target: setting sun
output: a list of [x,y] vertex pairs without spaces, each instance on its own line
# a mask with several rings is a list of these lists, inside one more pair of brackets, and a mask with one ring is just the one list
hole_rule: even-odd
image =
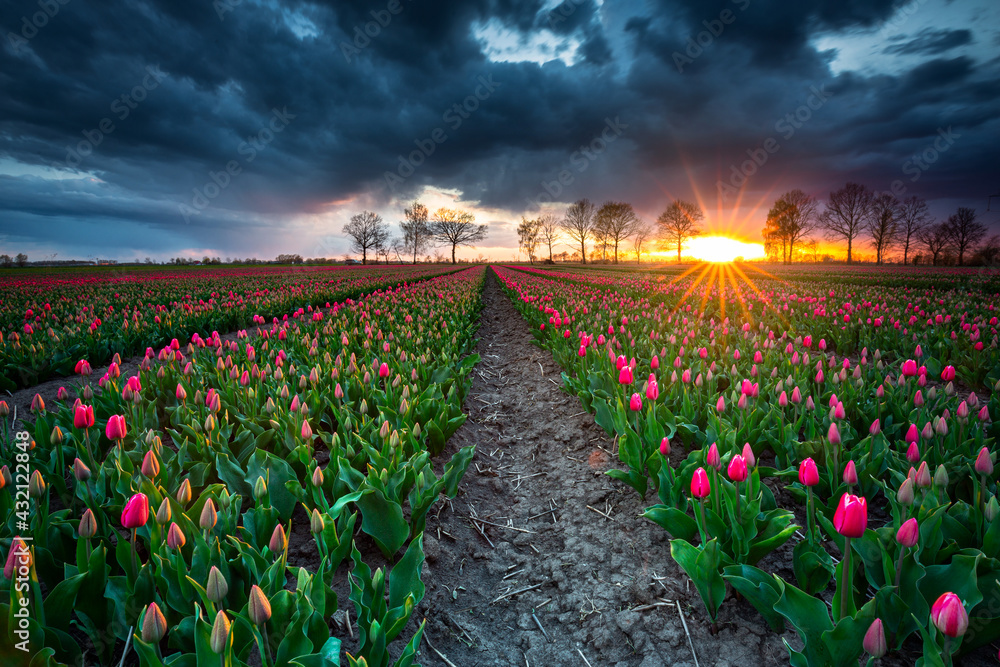
[[705,236],[691,239],[686,245],[685,254],[700,260],[710,262],[731,262],[740,257],[747,260],[762,258],[765,254],[763,245],[759,243],[749,243],[723,236]]

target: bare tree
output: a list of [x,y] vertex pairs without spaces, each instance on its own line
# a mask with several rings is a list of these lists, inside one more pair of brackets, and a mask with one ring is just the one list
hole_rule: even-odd
[[582,263],[586,265],[586,243],[592,236],[594,231],[595,205],[585,198],[570,205],[567,209],[564,219],[560,221],[561,227],[573,241],[580,244]]
[[403,235],[402,242],[408,255],[412,250],[413,264],[417,263],[418,254],[424,250],[430,239],[430,232],[428,226],[428,208],[415,200],[410,207],[404,209],[405,220],[399,223]]
[[778,200],[785,202],[786,206],[785,214],[782,218],[782,231],[788,242],[788,257],[789,263],[793,262],[795,245],[808,237],[817,226],[817,215],[818,203],[816,199],[808,195],[798,188],[782,195]]
[[872,238],[872,244],[876,252],[876,264],[882,264],[888,251],[898,240],[900,229],[901,205],[898,199],[890,193],[883,193],[874,195],[866,217],[866,227]]
[[863,232],[868,210],[871,205],[873,197],[872,191],[865,186],[857,183],[849,182],[842,188],[831,193],[824,212],[821,217],[821,226],[825,229],[827,237],[836,240],[846,240],[848,247],[847,262],[851,264],[853,241]]
[[641,262],[641,255],[644,244],[652,239],[657,230],[651,223],[641,222],[635,226],[632,236],[633,248],[636,254],[637,264]]
[[915,196],[910,196],[902,202],[900,208],[900,240],[904,248],[904,264],[908,263],[910,247],[916,244],[919,232],[927,225],[930,219],[926,202],[922,198]]
[[949,247],[951,242],[946,225],[942,223],[927,226],[918,233],[918,241],[926,247],[932,258],[932,265],[937,266],[940,255]]
[[353,252],[360,252],[362,256],[362,263],[366,264],[369,249],[375,251],[385,245],[389,237],[388,226],[378,214],[369,211],[365,211],[351,217],[350,221],[343,228],[343,233],[349,237],[352,243],[351,248]]
[[981,241],[988,229],[976,220],[976,213],[974,209],[964,207],[960,207],[955,214],[949,216],[946,226],[947,233],[951,241],[955,246],[958,252],[959,265],[963,266],[965,253]]
[[470,212],[452,209],[440,208],[435,212],[435,219],[429,222],[430,238],[435,242],[446,246],[451,245],[452,264],[456,264],[456,248],[461,245],[471,245],[486,238],[488,233],[488,226],[484,224],[479,225],[475,224],[475,216]]
[[768,213],[762,234],[764,239],[765,252],[769,259],[776,261],[779,247],[782,263],[788,263],[788,238],[785,232],[785,225],[784,220],[788,213],[789,203],[779,198],[774,204]]
[[994,265],[1000,255],[1000,235],[994,234],[987,239],[979,248],[976,253],[976,257],[983,265],[990,266]]
[[630,203],[608,201],[603,204],[596,214],[597,224],[605,234],[606,241],[614,247],[614,263],[618,264],[618,252],[620,244],[632,234],[639,221]]
[[517,229],[519,240],[519,248],[524,250],[528,257],[530,262],[534,264],[536,250],[539,242],[540,228],[540,219],[527,219],[522,216],[521,222],[519,224]]
[[704,219],[704,215],[699,206],[696,204],[681,200],[675,200],[667,207],[657,220],[660,236],[671,245],[676,245],[678,262],[681,263],[682,249],[685,242],[690,238],[700,235],[701,231],[700,222]]
[[15,264],[20,268],[24,268],[27,264],[28,256],[24,253],[18,253],[14,259]]
[[553,263],[553,245],[559,240],[560,224],[559,220],[554,214],[546,213],[541,216],[537,219],[539,224],[539,242],[548,247],[549,257],[549,261]]

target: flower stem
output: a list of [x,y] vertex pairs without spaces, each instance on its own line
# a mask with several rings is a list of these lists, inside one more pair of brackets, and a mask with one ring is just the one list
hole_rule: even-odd
[[707,526],[705,518],[704,507],[704,500],[699,498],[699,512],[701,519],[699,527],[700,532],[703,546],[707,541]]
[[845,536],[845,551],[842,563],[843,566],[841,595],[840,604],[841,602],[840,617],[842,619],[848,615],[848,598],[853,594],[851,576],[851,538]]
[[897,590],[897,596],[900,584],[901,578],[901,573],[903,562],[904,557],[906,552],[906,547],[900,547],[900,553],[898,558],[895,579],[895,587]]

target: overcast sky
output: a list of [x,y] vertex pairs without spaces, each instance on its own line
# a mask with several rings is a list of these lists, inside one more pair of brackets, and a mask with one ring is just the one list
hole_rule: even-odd
[[467,208],[492,227],[488,242],[463,254],[510,259],[516,251],[515,220],[581,198],[626,200],[651,221],[674,196],[702,202],[709,231],[757,241],[767,210],[777,195],[796,186],[821,198],[850,179],[887,191],[893,183],[928,199],[935,214],[944,218],[959,205],[977,208],[982,221],[1000,228],[1000,214],[985,212],[987,195],[1000,193],[1000,4],[994,0],[672,0],[642,1],[398,0],[288,2],[281,0],[0,0],[0,251],[41,258],[204,256],[340,256],[348,247],[339,230],[352,213],[374,209],[395,226],[407,201]]

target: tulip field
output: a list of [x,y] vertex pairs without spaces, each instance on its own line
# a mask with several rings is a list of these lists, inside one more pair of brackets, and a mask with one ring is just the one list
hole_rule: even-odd
[[[1000,278],[973,270],[768,267],[707,265],[638,271],[572,266],[386,267],[51,273],[0,279],[0,368],[12,397],[0,402],[0,543],[6,562],[0,584],[0,665],[400,667],[422,664],[664,664],[663,654],[631,645],[627,660],[603,645],[569,644],[558,662],[529,656],[542,645],[522,641],[516,652],[450,662],[424,632],[454,605],[469,622],[497,626],[466,600],[464,534],[476,544],[468,559],[479,586],[497,587],[522,572],[498,559],[546,532],[572,529],[559,512],[618,525],[610,507],[552,506],[507,523],[478,516],[468,495],[468,516],[457,514],[470,479],[478,480],[477,507],[509,505],[502,489],[514,483],[553,494],[577,482],[556,474],[554,443],[526,442],[530,456],[504,478],[503,449],[535,432],[514,420],[508,440],[469,436],[472,420],[500,420],[500,402],[471,391],[489,376],[505,397],[525,392],[482,364],[518,336],[530,340],[562,370],[544,389],[572,397],[573,415],[551,414],[551,422],[586,414],[606,436],[581,470],[599,469],[601,482],[632,499],[634,525],[653,543],[662,536],[669,584],[690,591],[680,652],[727,631],[736,608],[748,608],[791,666],[996,664],[1000,627],[1000,522],[996,462]],[[517,605],[518,596],[538,594],[520,627],[554,643],[571,628],[589,637],[599,608],[555,616],[557,591],[586,588],[564,571],[558,581],[489,589],[490,605]],[[492,317],[489,351],[478,340],[487,290],[522,317]],[[658,614],[670,601],[636,605],[622,586],[616,613]],[[536,358],[507,356],[502,363],[546,375]],[[458,569],[430,565],[440,549],[461,553]],[[446,651],[470,651],[477,641],[456,631]],[[776,664],[750,654],[738,664]],[[449,520],[477,529],[459,535]]]

